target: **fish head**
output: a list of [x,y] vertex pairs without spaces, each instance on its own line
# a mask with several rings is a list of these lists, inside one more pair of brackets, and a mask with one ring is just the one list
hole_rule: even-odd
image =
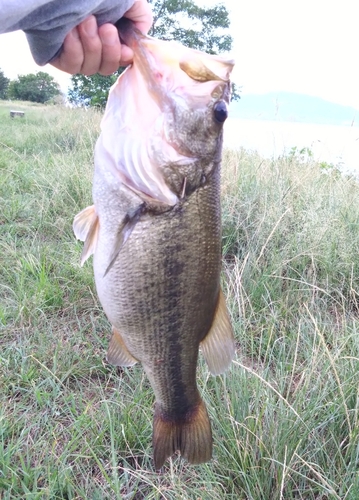
[[221,154],[223,125],[228,115],[228,105],[230,97],[230,76],[234,63],[232,59],[221,56],[207,54],[174,42],[163,41],[144,35],[132,26],[120,31],[121,39],[134,50],[133,63],[120,77],[111,90],[105,115],[102,124],[102,135],[106,135],[107,151],[115,152],[116,167],[129,187],[162,203],[174,205],[180,196],[184,177],[195,189],[203,175],[202,169],[210,168],[214,161],[219,161]]

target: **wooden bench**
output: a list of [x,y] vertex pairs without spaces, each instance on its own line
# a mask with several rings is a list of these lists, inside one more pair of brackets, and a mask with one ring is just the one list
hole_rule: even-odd
[[23,118],[25,116],[25,112],[21,111],[19,111],[11,110],[10,113],[10,117],[13,118],[16,116],[19,116]]

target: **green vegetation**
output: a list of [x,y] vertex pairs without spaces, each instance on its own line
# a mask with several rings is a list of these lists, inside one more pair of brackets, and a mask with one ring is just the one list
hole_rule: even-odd
[[230,24],[230,17],[225,5],[220,3],[209,8],[197,5],[195,0],[149,0],[154,16],[154,21],[149,33],[152,36],[165,40],[174,40],[180,42],[186,46],[213,54],[230,51],[233,40],[228,31]]
[[238,346],[238,356],[227,376],[211,377],[201,357],[199,369],[199,384],[213,423],[214,459],[208,464],[193,467],[174,457],[159,474],[152,469],[151,446],[153,394],[140,366],[119,370],[104,361],[110,330],[95,293],[91,264],[79,265],[82,244],[75,241],[71,226],[74,214],[91,202],[92,154],[99,127],[100,115],[97,111],[21,104],[26,118],[9,119],[10,103],[2,102],[0,110],[0,499],[125,499],[356,500],[359,496],[358,460],[359,284],[359,184],[329,167],[323,168],[300,150],[273,162],[251,153],[225,151],[223,165],[223,240],[224,260],[223,283],[233,320]]
[[79,106],[102,108],[105,108],[107,101],[110,88],[116,81],[119,75],[123,72],[123,68],[120,68],[117,72],[111,75],[107,76],[96,74],[89,76],[81,74],[76,74],[71,76],[71,86],[68,90],[67,96],[69,101],[72,105]]
[[40,71],[34,74],[20,75],[14,80],[10,81],[7,90],[7,99],[21,100],[39,103],[44,103],[52,99],[60,94],[59,86],[51,75],[45,72]]
[[0,69],[0,99],[6,99],[7,97],[7,93],[10,80],[6,77],[5,76],[4,72]]

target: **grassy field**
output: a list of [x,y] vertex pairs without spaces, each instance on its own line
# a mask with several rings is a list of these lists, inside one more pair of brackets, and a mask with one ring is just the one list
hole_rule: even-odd
[[80,268],[81,246],[72,233],[72,217],[91,201],[92,156],[101,116],[92,111],[19,104],[15,108],[25,110],[25,118],[9,119],[10,103],[2,102],[0,108],[0,499],[128,499],[353,500],[359,499],[359,202],[359,184],[294,153],[274,161],[264,160],[253,153],[224,151],[223,169],[223,285],[233,319],[238,347],[237,359],[226,376],[210,377],[202,358],[199,367],[199,385],[211,417],[214,436],[214,458],[209,464],[190,466],[178,458],[169,461],[159,474],[154,471],[151,455],[153,394],[140,366],[121,370],[111,367],[104,361],[110,330],[95,293],[91,263]]

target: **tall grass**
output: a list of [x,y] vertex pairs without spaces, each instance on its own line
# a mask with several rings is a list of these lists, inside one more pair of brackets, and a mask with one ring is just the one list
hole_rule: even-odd
[[74,214],[91,202],[92,154],[99,128],[100,114],[90,111],[20,104],[26,118],[9,119],[10,103],[0,104],[0,499],[221,499],[286,500],[294,499],[359,499],[358,394],[359,340],[358,306],[359,186],[355,181],[334,171],[324,173],[318,164],[292,154],[275,161],[264,160],[254,153],[225,151],[223,162],[223,283],[234,324],[238,348],[237,359],[226,376],[210,377],[202,359],[199,368],[199,384],[213,423],[214,457],[210,463],[192,467],[177,458],[170,460],[159,474],[154,471],[151,453],[153,394],[140,366],[119,370],[104,363],[110,328],[95,295],[91,265],[79,266],[81,248],[73,236],[71,226]]

